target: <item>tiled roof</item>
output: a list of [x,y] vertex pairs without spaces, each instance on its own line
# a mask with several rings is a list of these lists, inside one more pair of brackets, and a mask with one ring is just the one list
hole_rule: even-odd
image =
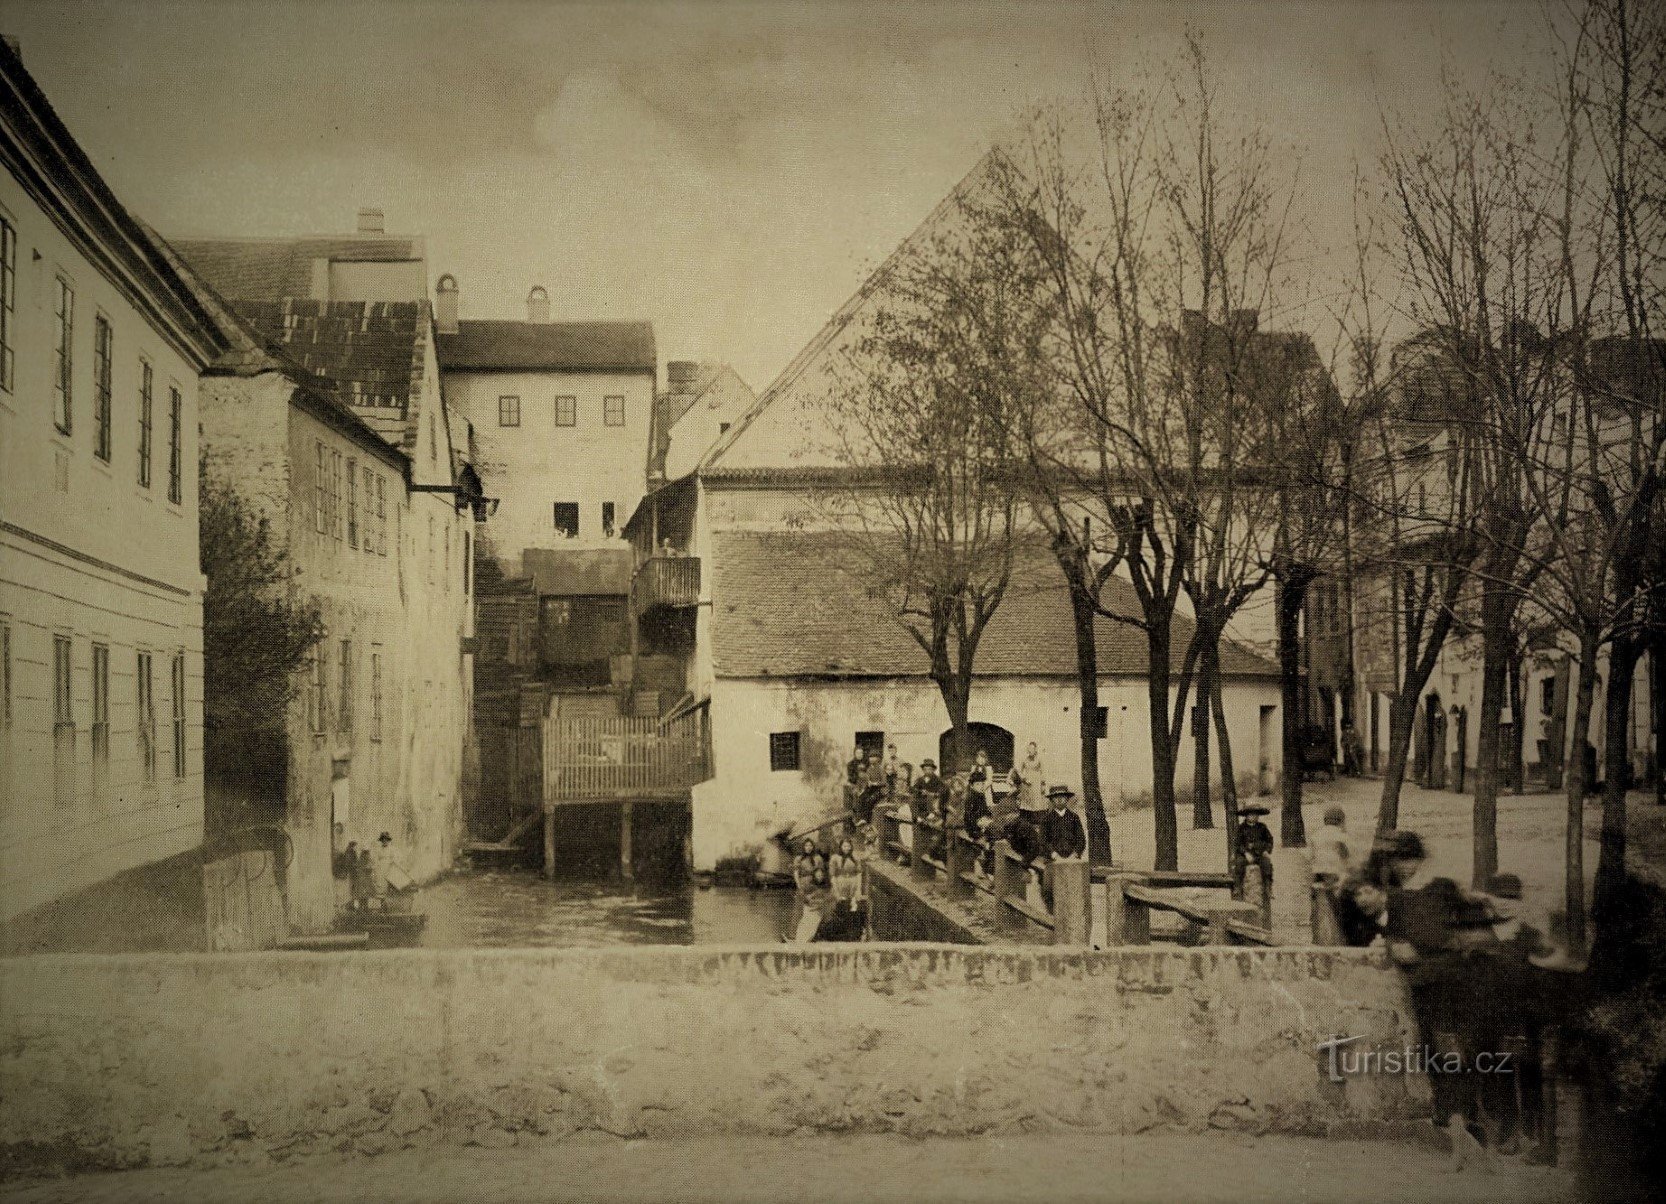
[[414,366],[426,321],[423,302],[327,302],[289,298],[277,301],[244,301],[236,307],[256,330],[309,370],[335,382],[341,399],[356,407],[403,411],[411,396]]
[[438,334],[435,346],[441,367],[448,370],[488,370],[655,371],[657,363],[653,328],[650,322],[536,322],[497,320],[469,320],[459,322],[456,334]]
[[275,300],[286,297],[309,297],[314,294],[313,265],[318,260],[389,262],[421,259],[423,253],[420,240],[412,238],[339,236],[260,239],[203,239],[177,238],[170,240],[191,265],[222,296],[232,301]]
[[[714,667],[719,677],[922,677],[928,672],[925,654],[858,577],[840,568],[842,535],[835,532],[767,532],[715,531],[710,562]],[[1048,550],[1029,547],[1020,554],[1010,586],[984,634],[974,667],[978,676],[1076,676],[1073,618],[1064,579]],[[1139,628],[1102,617],[1097,622],[1099,668],[1104,675],[1145,675],[1147,664],[1145,636]],[[1273,663],[1231,642],[1222,642],[1222,671],[1229,676],[1277,677]],[[1106,598],[1119,613],[1140,614],[1131,586],[1113,576]],[[1177,615],[1173,632],[1173,664],[1178,669],[1192,633],[1192,622]]]

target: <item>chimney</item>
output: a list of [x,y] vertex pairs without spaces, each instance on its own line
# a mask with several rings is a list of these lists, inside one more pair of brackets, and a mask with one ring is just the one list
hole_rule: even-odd
[[458,287],[455,277],[448,273],[440,277],[436,285],[435,294],[435,322],[437,334],[456,334],[458,329]]
[[666,366],[667,390],[668,394],[692,393],[699,365],[693,361],[668,361]]
[[381,235],[385,233],[383,209],[378,208],[362,208],[358,210],[356,231],[359,235]]
[[550,319],[550,305],[547,291],[542,285],[534,285],[529,292],[527,299],[527,322],[532,323],[548,323]]

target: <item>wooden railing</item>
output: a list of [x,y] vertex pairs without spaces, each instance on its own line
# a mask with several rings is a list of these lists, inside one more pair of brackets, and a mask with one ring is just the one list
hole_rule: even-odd
[[[874,813],[880,854],[889,860],[907,864],[912,877],[925,883],[941,879],[950,898],[965,902],[984,895],[990,921],[999,932],[1018,938],[1044,931],[1048,944],[1087,947],[1091,915],[1089,864],[1085,861],[1026,862],[1005,840],[997,842],[992,851],[992,874],[981,874],[978,867],[986,848],[962,829],[931,818],[899,822],[893,810],[883,806]],[[1032,871],[1044,875],[1053,898],[1051,907],[1028,900],[1028,879]]]
[[544,806],[572,803],[678,797],[709,777],[709,735],[703,709],[666,722],[654,718],[604,717],[552,718],[546,721]]
[[687,607],[697,605],[700,599],[701,583],[701,560],[695,557],[652,556],[637,568],[632,584],[633,610],[638,616],[655,607]]

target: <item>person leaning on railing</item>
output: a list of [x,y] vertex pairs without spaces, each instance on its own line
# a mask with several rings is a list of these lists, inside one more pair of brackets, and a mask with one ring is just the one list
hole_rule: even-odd
[[1067,786],[1056,784],[1048,789],[1047,796],[1052,807],[1042,819],[1041,834],[1046,850],[1045,857],[1050,866],[1042,876],[1042,894],[1048,908],[1052,909],[1053,901],[1051,863],[1062,860],[1076,860],[1085,856],[1087,848],[1085,832],[1081,819],[1069,806],[1075,795]]

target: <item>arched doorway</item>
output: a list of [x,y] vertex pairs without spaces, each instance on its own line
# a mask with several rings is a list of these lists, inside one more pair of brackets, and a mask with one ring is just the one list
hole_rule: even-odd
[[[968,738],[971,746],[964,762],[969,766],[977,751],[981,749],[987,753],[994,769],[998,772],[1009,772],[1014,766],[1014,738],[1011,732],[997,725],[978,722],[968,723]],[[955,763],[952,747],[954,733],[952,727],[942,732],[939,738],[938,760],[941,766],[959,768]]]

